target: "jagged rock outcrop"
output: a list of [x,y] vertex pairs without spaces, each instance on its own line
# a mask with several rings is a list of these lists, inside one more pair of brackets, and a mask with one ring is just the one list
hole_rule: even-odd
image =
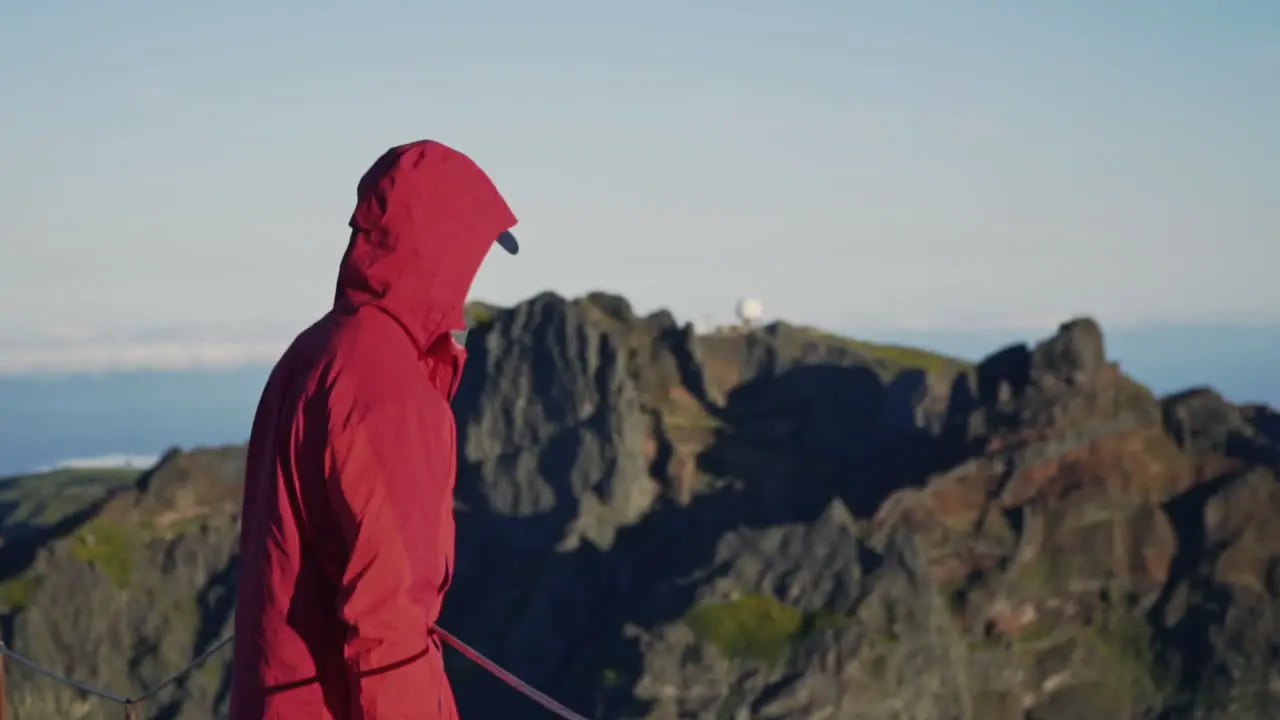
[[[0,593],[9,612],[6,642],[55,671],[126,697],[164,679],[231,630],[240,481],[243,476],[243,447],[167,453],[157,466],[134,481],[122,482],[118,471],[72,483],[43,487],[46,477],[9,490],[11,502],[43,510],[29,532],[4,548],[0,563],[5,578]],[[116,718],[122,711],[107,701],[81,696],[11,663],[9,673],[9,703],[16,718]],[[225,713],[229,678],[225,669],[229,656],[200,669],[148,704],[153,717],[195,719]]]
[[[459,425],[458,566],[442,623],[523,678],[594,718],[920,718],[1011,719],[1269,717],[1280,697],[1280,417],[1270,407],[1235,407],[1206,388],[1159,399],[1108,361],[1103,330],[1090,318],[1072,320],[1038,345],[1008,347],[973,365],[921,351],[869,344],[785,324],[698,334],[663,311],[639,318],[624,298],[598,293],[570,301],[548,293],[511,308],[470,307],[469,365],[455,405]],[[212,644],[231,625],[241,448],[172,452],[142,478],[63,476],[0,483],[0,593],[6,641],[53,668],[129,695]],[[146,706],[153,718],[192,720],[225,714],[228,653]],[[463,717],[540,717],[540,710],[452,652],[447,658]],[[114,717],[117,712],[11,668],[10,696],[17,718]]]
[[649,476],[643,455],[650,425],[641,408],[641,397],[624,338],[594,329],[588,317],[552,295],[542,295],[496,318],[478,330],[468,343],[468,370],[459,391],[459,443],[463,460],[457,497],[467,511],[506,521],[493,529],[503,546],[573,549],[583,537],[606,549],[619,528],[634,521],[650,507],[659,489]]

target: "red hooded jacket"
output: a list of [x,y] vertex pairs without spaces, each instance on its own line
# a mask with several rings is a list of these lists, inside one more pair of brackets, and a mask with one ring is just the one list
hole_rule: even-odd
[[451,579],[455,532],[452,503],[456,464],[456,430],[450,404],[466,357],[449,332],[464,327],[463,306],[472,281],[496,237],[513,226],[516,219],[490,179],[467,157],[439,143],[424,141],[389,149],[360,180],[349,245],[340,267],[334,309],[298,336],[270,374],[256,414],[248,450],[239,558],[231,716],[234,720],[392,720],[457,718],[433,625]]

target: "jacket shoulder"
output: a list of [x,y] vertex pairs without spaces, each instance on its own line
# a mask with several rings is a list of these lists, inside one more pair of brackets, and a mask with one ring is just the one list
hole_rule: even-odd
[[377,313],[360,313],[340,319],[334,326],[326,358],[314,382],[327,398],[331,409],[361,417],[409,412],[413,417],[423,420],[437,420],[452,427],[452,410],[447,400],[427,381],[422,359],[403,331],[389,319]]

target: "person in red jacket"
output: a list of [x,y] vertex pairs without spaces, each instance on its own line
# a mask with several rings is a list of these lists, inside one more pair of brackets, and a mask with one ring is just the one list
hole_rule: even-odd
[[438,142],[423,141],[392,148],[376,161],[359,182],[349,244],[340,265],[334,308],[296,338],[271,372],[258,407],[249,443],[242,510],[230,717],[237,720],[407,720],[456,718],[457,712],[433,626],[453,573],[454,525],[452,499],[456,467],[456,430],[450,405],[466,356],[452,333],[465,329],[464,303],[479,266],[495,243],[514,255],[519,249],[510,231],[517,220],[489,177],[470,158]]

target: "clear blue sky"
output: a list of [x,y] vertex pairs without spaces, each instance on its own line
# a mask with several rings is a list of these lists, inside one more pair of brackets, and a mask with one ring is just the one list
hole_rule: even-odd
[[428,136],[470,153],[494,176],[520,218],[521,256],[492,255],[475,286],[475,296],[510,303],[547,288],[571,295],[598,288],[622,292],[643,309],[667,305],[685,320],[724,319],[742,294],[762,297],[768,314],[831,327],[1040,327],[1083,311],[1113,323],[1280,318],[1280,3],[1274,0],[974,1],[815,2],[472,0],[465,2],[172,2],[9,0],[0,9],[0,370],[74,360],[85,363],[263,354],[328,306],[358,176],[388,146]]

